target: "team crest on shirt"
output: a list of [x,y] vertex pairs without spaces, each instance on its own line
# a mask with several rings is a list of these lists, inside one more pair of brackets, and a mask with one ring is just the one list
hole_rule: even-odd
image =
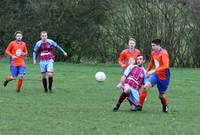
[[21,56],[22,52],[22,50],[21,49],[17,49],[16,52],[16,56]]
[[129,61],[129,65],[134,64],[135,61],[134,58],[130,58]]

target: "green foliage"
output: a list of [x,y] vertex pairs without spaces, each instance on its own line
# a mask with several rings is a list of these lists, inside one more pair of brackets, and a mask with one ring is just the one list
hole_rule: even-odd
[[[145,54],[149,56],[151,47],[150,43],[153,38],[161,38],[163,42],[163,47],[167,49],[169,53],[171,61],[171,66],[180,67],[200,67],[199,63],[200,57],[198,54],[200,46],[199,47],[200,42],[197,35],[200,33],[200,22],[198,6],[200,3],[196,0],[176,0],[172,1],[168,0],[91,0],[61,0],[57,1],[49,0],[44,0],[40,1],[36,0],[22,0],[18,1],[10,0],[1,0],[0,5],[0,55],[4,54],[4,50],[9,42],[14,39],[13,34],[16,30],[22,30],[24,33],[24,41],[27,41],[29,52],[32,52],[34,45],[39,38],[40,31],[44,30],[48,31],[50,38],[58,42],[69,54],[68,61],[76,63],[86,62],[101,63],[116,63],[120,52],[127,47],[128,39],[133,35],[137,40],[137,47]],[[64,61],[63,57],[56,53],[57,57],[56,58],[57,61]],[[29,53],[30,57],[33,53]]]
[[[112,109],[120,93],[116,88],[116,85],[119,81],[121,73],[121,69],[118,67],[103,65],[83,65],[79,64],[75,65],[62,63],[55,63],[54,85],[53,86],[54,94],[44,94],[43,92],[38,65],[34,65],[28,64],[28,70],[23,83],[23,88],[20,94],[16,94],[15,90],[17,85],[17,81],[10,82],[5,89],[1,84],[0,89],[0,101],[1,105],[0,112],[0,135],[14,135],[18,134],[23,135],[100,135],[134,135],[132,134],[142,135],[183,135],[187,134],[198,135],[200,131],[199,126],[200,113],[199,102],[199,76],[200,74],[199,69],[172,69],[172,77],[167,95],[169,103],[170,112],[167,114],[161,112],[161,105],[157,95],[157,90],[154,88],[149,91],[149,95],[145,104],[142,112],[129,112],[129,102],[123,103],[118,113],[112,112]],[[3,79],[9,75],[9,65],[1,61],[0,66],[1,75],[0,82],[3,82]],[[105,72],[107,76],[107,80],[102,83],[97,83],[94,78],[94,76],[97,71],[101,71]]]

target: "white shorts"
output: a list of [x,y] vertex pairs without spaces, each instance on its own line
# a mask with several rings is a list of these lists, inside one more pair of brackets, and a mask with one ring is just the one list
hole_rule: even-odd
[[55,61],[51,60],[44,61],[46,60],[42,61],[40,61],[40,69],[41,73],[52,72],[53,72],[53,62]]

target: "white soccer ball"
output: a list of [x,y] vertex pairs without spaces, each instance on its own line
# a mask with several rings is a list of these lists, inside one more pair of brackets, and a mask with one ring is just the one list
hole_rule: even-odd
[[97,82],[102,82],[106,80],[106,76],[104,72],[98,72],[95,74],[95,78]]

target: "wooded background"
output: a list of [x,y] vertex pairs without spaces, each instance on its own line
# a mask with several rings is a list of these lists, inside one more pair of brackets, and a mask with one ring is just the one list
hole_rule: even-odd
[[[152,39],[157,38],[162,38],[162,46],[168,50],[171,62],[171,66],[178,67],[200,67],[200,13],[200,0],[0,0],[0,55],[4,55],[4,51],[10,41],[14,39],[14,32],[18,30],[23,31],[24,35],[23,40],[28,44],[29,56],[32,57],[32,51],[36,41],[40,39],[40,31],[44,30],[48,32],[49,37],[59,43],[69,54],[67,61],[75,63],[85,62],[98,63],[117,63],[120,52],[128,46],[128,39],[133,35],[137,41],[137,48],[141,50],[148,58],[150,53]],[[56,61],[63,61],[65,60],[61,54],[56,50]]]

